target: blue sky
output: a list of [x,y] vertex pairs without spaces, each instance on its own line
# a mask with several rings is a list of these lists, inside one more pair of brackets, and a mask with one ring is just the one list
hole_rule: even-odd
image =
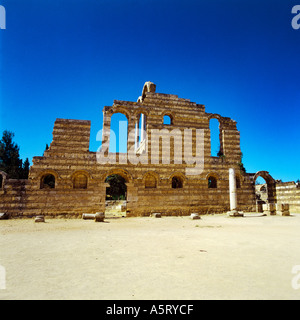
[[51,144],[53,125],[56,118],[92,120],[90,151],[96,151],[101,142],[96,141],[96,134],[102,127],[102,108],[113,104],[114,99],[136,101],[146,80],[157,84],[157,92],[174,94],[206,106],[206,111],[220,114],[234,119],[241,134],[241,148],[244,156],[243,161],[248,173],[266,169],[276,179],[287,181],[300,179],[299,121],[300,111],[300,31],[292,28],[292,7],[300,1],[278,0],[196,0],[174,1],[160,0],[42,0],[0,0],[0,4],[6,7],[6,30],[0,30],[0,132],[6,129],[15,132],[15,141],[20,145],[20,154],[23,159],[42,155],[46,144]]

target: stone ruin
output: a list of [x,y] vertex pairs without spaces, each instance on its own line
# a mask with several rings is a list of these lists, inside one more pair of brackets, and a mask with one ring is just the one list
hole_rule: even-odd
[[[103,112],[102,147],[98,152],[89,152],[91,122],[84,120],[56,119],[53,131],[53,141],[42,157],[34,157],[28,180],[12,180],[1,172],[0,211],[14,217],[21,216],[50,216],[81,217],[83,213],[92,214],[105,211],[107,206],[106,193],[109,185],[106,181],[107,177],[114,174],[123,177],[126,182],[126,206],[123,210],[126,216],[149,216],[155,213],[178,216],[183,215],[231,212],[235,214],[241,211],[257,211],[257,202],[255,188],[255,179],[260,175],[267,180],[269,203],[276,203],[276,188],[274,179],[265,170],[254,174],[245,173],[241,168],[240,134],[234,120],[214,113],[206,113],[204,105],[195,103],[172,94],[157,93],[155,84],[147,81],[137,102],[114,100],[113,106],[104,106]],[[121,113],[127,117],[127,153],[109,153],[111,125],[111,116],[116,113]],[[211,119],[217,119],[219,123],[219,135],[220,149],[219,156],[211,156],[211,144],[210,123]],[[166,116],[169,120],[168,124],[164,122]]]

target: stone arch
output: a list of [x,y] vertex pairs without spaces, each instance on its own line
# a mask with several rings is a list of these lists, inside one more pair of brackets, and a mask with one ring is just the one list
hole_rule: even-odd
[[139,118],[141,114],[145,114],[147,116],[149,115],[149,111],[146,109],[142,107],[137,108],[134,112],[134,116],[135,120],[139,120]]
[[106,178],[110,176],[116,174],[114,175],[119,175],[125,179],[126,183],[131,183],[133,180],[133,178],[131,174],[127,171],[123,169],[112,169],[103,175],[102,180],[104,183],[106,179]]
[[89,182],[90,178],[90,174],[86,171],[84,170],[78,170],[74,172],[71,177],[72,185],[73,189],[87,189],[88,187]]
[[152,171],[149,171],[144,174],[142,181],[145,186],[145,188],[157,188],[157,183],[158,185],[159,178],[157,173]]
[[150,92],[155,93],[156,89],[156,85],[153,83],[149,81],[148,81],[144,84],[142,92],[142,96],[140,96],[138,100],[142,102],[146,96],[146,93]]
[[127,120],[130,121],[131,117],[131,110],[128,108],[121,106],[113,106],[112,108],[111,106],[110,113],[111,117],[113,114],[120,113],[126,116]]
[[58,174],[55,170],[50,169],[46,169],[46,170],[41,171],[37,177],[38,183],[38,188],[41,189],[45,189],[44,186],[44,181],[43,183],[44,178],[48,175],[52,175],[53,176],[55,180],[55,184],[54,188],[57,188],[57,184],[60,178]]
[[220,179],[219,180],[219,175],[215,172],[210,172],[206,175],[207,187],[210,189],[214,189],[218,188],[218,182]]
[[208,116],[208,120],[215,119],[217,119],[220,123],[221,125],[223,121],[223,117],[221,115],[214,113],[215,114],[211,114]]
[[[180,172],[175,172],[169,177],[168,181],[172,188],[183,188],[186,182],[186,177]],[[178,182],[178,186],[176,187],[175,186],[176,181],[175,180],[176,178]]]
[[55,189],[56,185],[56,181],[57,181],[54,175],[52,174],[46,174],[42,176],[40,182],[40,189]]
[[164,118],[165,116],[169,117],[170,121],[170,125],[174,125],[174,119],[175,117],[172,111],[168,110],[165,111],[161,114],[162,120],[161,119],[163,125],[164,123]]
[[55,170],[49,169],[45,170],[42,170],[44,171],[40,172],[37,178],[38,178],[38,188],[41,189],[47,189],[45,184],[45,178],[48,176],[53,176],[54,178],[54,187],[49,187],[48,189],[52,189],[57,188],[57,183],[59,179],[59,175],[58,174]]
[[257,172],[256,172],[253,178],[253,180],[254,184],[256,180],[259,176],[263,178],[264,178],[267,183],[274,184],[275,182],[275,181],[271,175],[270,176],[269,172],[265,171],[259,171]]
[[56,173],[58,172],[52,169],[47,169],[42,171],[38,174],[37,178],[39,179],[43,176],[47,174],[51,174],[54,175],[54,176],[56,180],[60,179],[60,177],[58,173]]
[[257,171],[253,177],[253,184],[255,185],[256,180],[259,176],[263,178],[266,181],[267,187],[268,198],[267,199],[268,203],[275,203],[277,202],[276,197],[276,182],[272,176],[266,171]]

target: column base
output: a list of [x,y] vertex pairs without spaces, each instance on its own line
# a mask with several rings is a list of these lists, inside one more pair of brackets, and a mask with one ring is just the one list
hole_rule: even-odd
[[244,214],[241,212],[236,211],[238,210],[231,210],[233,211],[228,211],[227,214],[229,217],[244,217]]

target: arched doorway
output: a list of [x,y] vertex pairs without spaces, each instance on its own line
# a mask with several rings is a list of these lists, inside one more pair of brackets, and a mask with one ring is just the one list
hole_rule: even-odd
[[260,208],[260,209],[257,210],[260,211],[261,207],[262,204],[276,203],[277,202],[276,197],[276,183],[272,176],[266,171],[258,171],[253,177],[253,181],[255,188],[256,198],[257,208]]
[[107,176],[105,180],[106,185],[106,190],[105,213],[105,217],[117,217],[126,216],[127,192],[127,186],[126,184],[127,180],[121,175],[114,173]]

